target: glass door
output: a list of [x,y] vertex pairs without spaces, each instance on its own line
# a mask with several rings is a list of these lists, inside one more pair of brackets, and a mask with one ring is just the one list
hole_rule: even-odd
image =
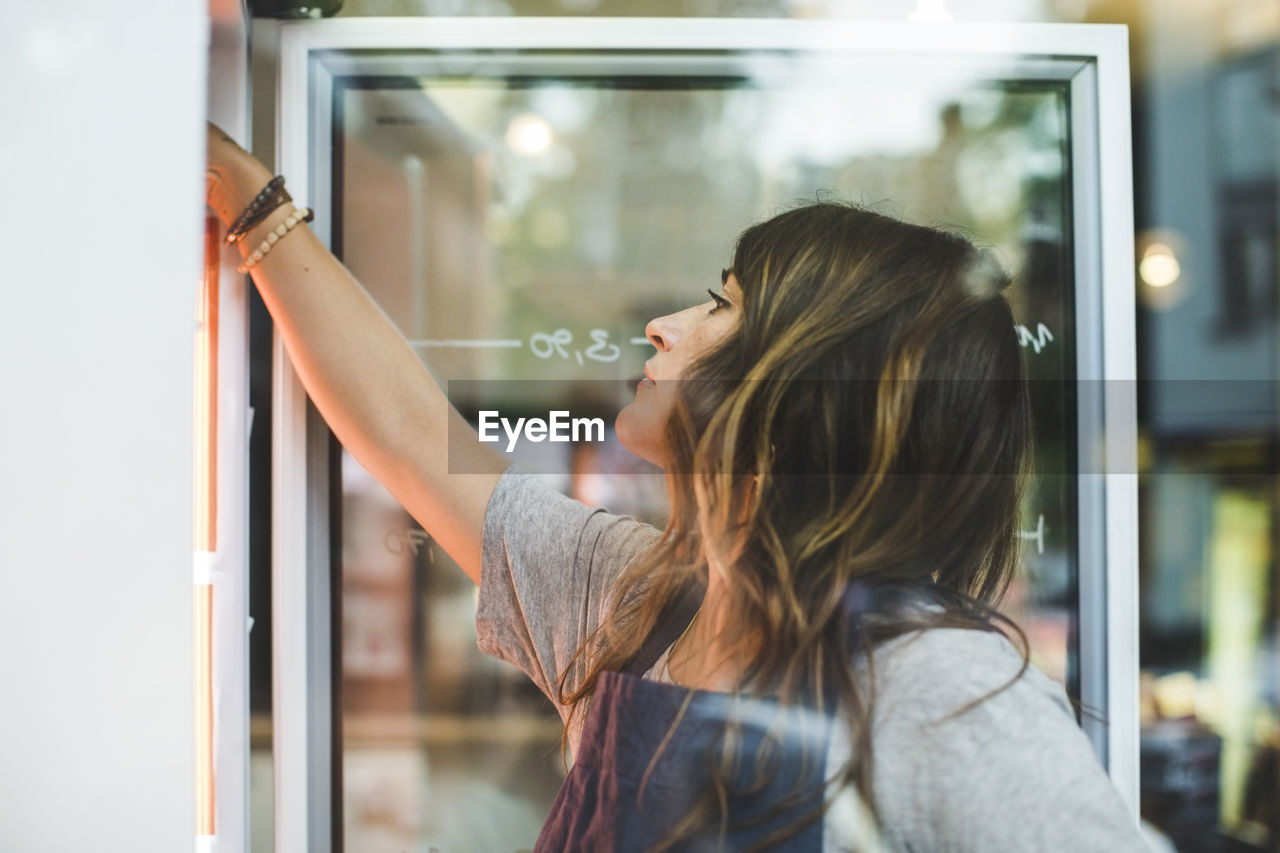
[[[1033,660],[1082,704],[1081,722],[1123,791],[1136,777],[1136,721],[1131,702],[1108,685],[1129,683],[1133,613],[1132,456],[1132,335],[1129,294],[1128,113],[1122,37],[1111,27],[967,27],[964,39],[941,37],[947,28],[766,21],[470,20],[347,20],[284,27],[281,43],[281,172],[309,176],[306,198],[322,235],[413,344],[458,408],[474,421],[480,409],[533,415],[564,408],[611,423],[648,354],[645,321],[694,302],[717,281],[741,229],[797,202],[822,198],[859,203],[911,221],[957,230],[993,252],[1014,276],[1015,329],[1032,376],[1037,428],[1036,482],[1022,513],[1026,571],[1005,605],[1030,637]],[[311,499],[310,535],[278,555],[312,568],[298,601],[322,601],[294,662],[276,658],[277,672],[314,670],[336,643],[333,681],[293,679],[300,696],[336,696],[331,774],[317,774],[313,741],[311,794],[341,803],[349,849],[517,849],[530,846],[562,778],[558,715],[523,675],[475,650],[473,586],[397,504],[314,424],[282,418],[283,440],[303,463],[289,474],[299,506]],[[583,501],[662,525],[666,498],[658,474],[620,448],[607,428],[605,443],[550,444],[518,463]]]

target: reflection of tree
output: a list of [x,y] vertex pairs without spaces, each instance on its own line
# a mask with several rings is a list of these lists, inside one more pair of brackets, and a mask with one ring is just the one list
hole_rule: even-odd
[[[561,326],[577,329],[609,328],[620,341],[641,334],[648,317],[689,304],[708,284],[714,284],[733,235],[747,222],[754,204],[755,181],[744,181],[736,191],[727,191],[717,180],[722,170],[743,171],[747,154],[744,146],[709,150],[701,143],[723,126],[724,98],[716,91],[663,88],[660,80],[644,88],[621,87],[598,93],[586,107],[590,117],[579,131],[558,137],[572,152],[577,167],[564,179],[535,181],[523,209],[514,215],[520,224],[500,249],[500,268],[516,267],[527,270],[526,284],[514,295],[513,337]],[[567,223],[568,238],[556,246],[541,244],[532,225],[545,210],[560,211]],[[543,376],[584,376],[572,363],[539,366]],[[641,351],[617,363],[615,377],[637,373]],[[510,91],[511,111],[530,108],[526,92]],[[511,363],[515,376],[529,367]],[[609,376],[596,365],[590,376]]]

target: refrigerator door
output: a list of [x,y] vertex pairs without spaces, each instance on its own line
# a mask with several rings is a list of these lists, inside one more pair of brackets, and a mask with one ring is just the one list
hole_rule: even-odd
[[[284,26],[279,41],[277,164],[317,214],[316,229],[410,340],[464,415],[490,408],[524,415],[567,409],[611,421],[652,349],[644,336],[648,319],[707,299],[741,229],[804,199],[851,201],[915,222],[957,230],[994,252],[1015,280],[1010,297],[1033,382],[1038,472],[1021,517],[1027,569],[1005,606],[1030,637],[1032,658],[1082,704],[1082,724],[1116,784],[1136,811],[1136,587],[1131,188],[1126,37],[1123,28],[1086,26],[930,26],[758,20],[350,19]],[[474,588],[403,512],[308,416],[302,391],[277,347],[275,499],[277,832],[307,832],[306,802],[342,804],[346,842],[361,851],[382,840],[461,850],[529,847],[562,776],[555,711],[518,673],[483,657],[474,649]],[[581,500],[662,524],[666,497],[657,474],[620,449],[610,430],[601,446],[542,445],[520,463]],[[329,654],[340,611],[341,663]]]
[[[195,542],[193,566],[196,679],[195,690],[195,844],[197,851],[244,850],[249,844],[249,704],[247,670],[249,663],[247,461],[250,419],[247,395],[247,281],[236,273],[239,253],[223,244],[224,231],[211,213],[207,219],[204,266],[196,314],[194,400],[195,497]],[[208,6],[208,43],[207,118],[243,144],[248,141],[248,16],[241,2],[211,0]]]

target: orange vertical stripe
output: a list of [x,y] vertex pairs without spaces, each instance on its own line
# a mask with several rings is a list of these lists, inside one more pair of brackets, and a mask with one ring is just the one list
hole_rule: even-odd
[[196,477],[196,550],[214,552],[217,547],[217,488],[218,298],[220,266],[219,226],[217,220],[211,217],[206,222],[205,263],[198,317],[195,366],[196,411],[195,416],[197,466]]
[[[196,553],[212,554],[217,548],[217,410],[218,280],[220,273],[219,223],[210,216],[206,221],[205,262],[198,309],[195,358],[194,443],[195,459],[194,486],[194,528]],[[213,684],[213,589],[210,583],[198,583],[194,586],[196,755],[195,759],[196,835],[215,835],[215,803]]]
[[197,736],[196,775],[196,834],[201,835],[215,835],[215,796],[213,722],[213,686],[212,633],[214,592],[211,584],[196,584],[195,589],[196,660],[196,732]]

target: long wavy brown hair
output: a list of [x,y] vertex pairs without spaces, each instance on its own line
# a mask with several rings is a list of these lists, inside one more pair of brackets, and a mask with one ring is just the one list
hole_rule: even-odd
[[[660,539],[619,576],[609,616],[586,641],[559,679],[560,700],[582,714],[602,672],[620,669],[636,653],[668,605],[691,583],[705,582],[709,553],[723,556],[729,612],[736,616],[725,644],[748,649],[738,689],[743,695],[776,697],[782,705],[833,696],[850,736],[851,756],[829,778],[819,805],[757,845],[763,850],[819,818],[839,789],[852,783],[873,816],[879,817],[872,788],[874,649],[888,639],[934,627],[961,627],[1018,634],[1022,632],[994,609],[1018,566],[1018,514],[1031,448],[1031,415],[1023,364],[1005,291],[1009,279],[989,257],[961,236],[910,224],[855,206],[821,202],[793,209],[747,229],[738,239],[731,266],[743,293],[740,328],[697,363],[682,384],[666,430],[670,518]],[[721,821],[735,743],[730,725],[708,790],[657,849],[667,849],[707,825]]]

